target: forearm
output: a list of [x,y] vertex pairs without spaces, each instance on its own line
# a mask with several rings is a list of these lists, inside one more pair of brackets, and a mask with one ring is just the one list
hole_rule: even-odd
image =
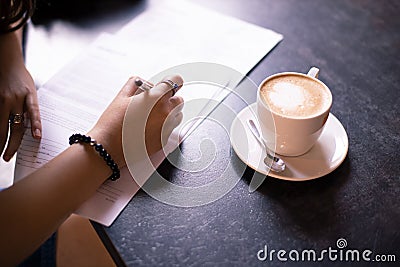
[[10,64],[16,62],[21,63],[19,62],[23,62],[22,45],[22,28],[21,28],[16,31],[0,35],[0,47],[1,63],[4,64]]
[[1,238],[0,243],[0,262],[7,263],[12,265],[26,257],[51,235],[65,219],[96,191],[99,186],[104,182],[111,173],[110,169],[92,147],[76,143],[60,155],[41,168],[6,190],[0,193],[0,212],[2,216],[0,223]]

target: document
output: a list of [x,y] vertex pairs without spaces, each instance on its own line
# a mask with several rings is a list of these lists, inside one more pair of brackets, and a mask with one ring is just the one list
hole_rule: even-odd
[[[23,178],[56,156],[68,147],[68,139],[71,134],[88,132],[130,76],[137,75],[145,79],[160,79],[156,74],[177,65],[195,62],[213,62],[235,68],[245,74],[281,40],[282,36],[271,31],[194,6],[189,7],[191,11],[211,19],[210,23],[219,22],[217,30],[205,37],[205,30],[213,25],[205,24],[205,28],[194,32],[183,30],[184,25],[196,24],[197,16],[183,12],[178,4],[165,9],[158,7],[145,12],[128,24],[117,35],[103,34],[74,60],[64,67],[38,90],[38,97],[41,111],[43,132],[41,141],[33,139],[27,130],[16,159],[15,182]],[[96,194],[79,208],[76,213],[107,226],[111,224],[139,189],[127,168],[122,168],[120,180],[113,182],[106,182],[97,190]],[[222,88],[214,90],[203,84],[184,86],[179,93],[186,101],[198,98],[211,100],[195,111],[200,118],[205,116],[228,95],[229,91]],[[244,52],[238,41],[239,36],[233,37],[235,33],[244,34],[248,37],[264,38],[262,45],[253,45]],[[241,80],[236,74],[232,77],[222,77],[220,83],[233,86]],[[172,27],[167,36],[180,36],[182,31],[186,32],[185,38],[180,40],[164,39],[165,27]],[[166,156],[159,152],[151,159],[155,167],[159,166]],[[200,38],[210,38],[206,45],[190,46]],[[131,37],[140,31],[146,32],[145,28],[151,32],[151,36],[144,35],[136,39]],[[179,18],[184,20],[185,24],[173,20],[179,10]],[[165,152],[171,153],[175,147],[169,146]],[[178,138],[177,133],[173,132],[174,138]]]
[[176,65],[191,62],[212,62],[227,66],[245,75],[283,39],[282,35],[270,30],[217,12],[183,0],[161,1],[152,6],[123,27],[116,35],[135,41],[145,40],[150,44],[156,45],[158,49],[151,51],[149,59],[160,65],[160,70]]

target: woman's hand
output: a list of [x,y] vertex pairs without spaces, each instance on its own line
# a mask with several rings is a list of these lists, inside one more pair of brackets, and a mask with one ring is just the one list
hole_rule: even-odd
[[9,123],[10,116],[19,114],[30,119],[32,135],[35,138],[41,138],[41,125],[39,109],[36,90],[33,80],[31,76],[25,67],[23,60],[21,49],[20,40],[16,33],[10,33],[0,36],[0,56],[1,60],[0,69],[0,155],[3,151],[7,140],[8,134],[10,131],[9,141],[3,156],[4,160],[9,161],[18,149],[25,131],[24,123]]
[[[182,118],[181,108],[184,100],[179,96],[173,96],[171,89],[168,85],[161,83],[157,85],[148,92],[142,92],[134,82],[139,77],[131,77],[102,115],[95,126],[88,134],[104,146],[117,164],[121,167],[125,165],[122,144],[122,130],[125,113],[130,102],[134,99],[131,104],[133,110],[141,108],[141,105],[153,105],[149,114],[145,128],[145,142],[148,155],[151,155],[161,149],[162,145],[162,132],[163,126],[167,126],[167,136],[179,124]],[[166,78],[179,85],[183,85],[183,79],[179,76],[172,76]],[[169,116],[172,111],[174,112],[173,117]]]

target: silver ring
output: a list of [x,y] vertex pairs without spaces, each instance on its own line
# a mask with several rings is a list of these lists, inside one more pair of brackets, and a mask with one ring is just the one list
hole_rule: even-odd
[[174,96],[179,88],[180,86],[176,83],[171,80],[167,79],[163,80],[157,84],[159,84],[164,83],[170,86],[171,86],[172,96]]
[[146,81],[140,80],[141,79],[136,79],[135,81],[135,85],[139,87],[138,88],[144,91],[148,91],[152,88],[154,87],[151,84]]
[[24,116],[23,114],[15,113],[17,114],[12,114],[9,116],[9,120],[10,124],[16,124],[16,125],[20,124],[24,122]]

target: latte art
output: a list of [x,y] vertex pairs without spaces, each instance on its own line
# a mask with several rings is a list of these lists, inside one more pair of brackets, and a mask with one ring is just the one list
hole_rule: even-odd
[[302,76],[288,74],[288,75],[274,77],[266,82],[261,88],[260,93],[263,100],[273,112],[286,116],[303,118],[312,116],[325,110],[331,101],[331,97],[327,89],[320,83],[310,78]]

